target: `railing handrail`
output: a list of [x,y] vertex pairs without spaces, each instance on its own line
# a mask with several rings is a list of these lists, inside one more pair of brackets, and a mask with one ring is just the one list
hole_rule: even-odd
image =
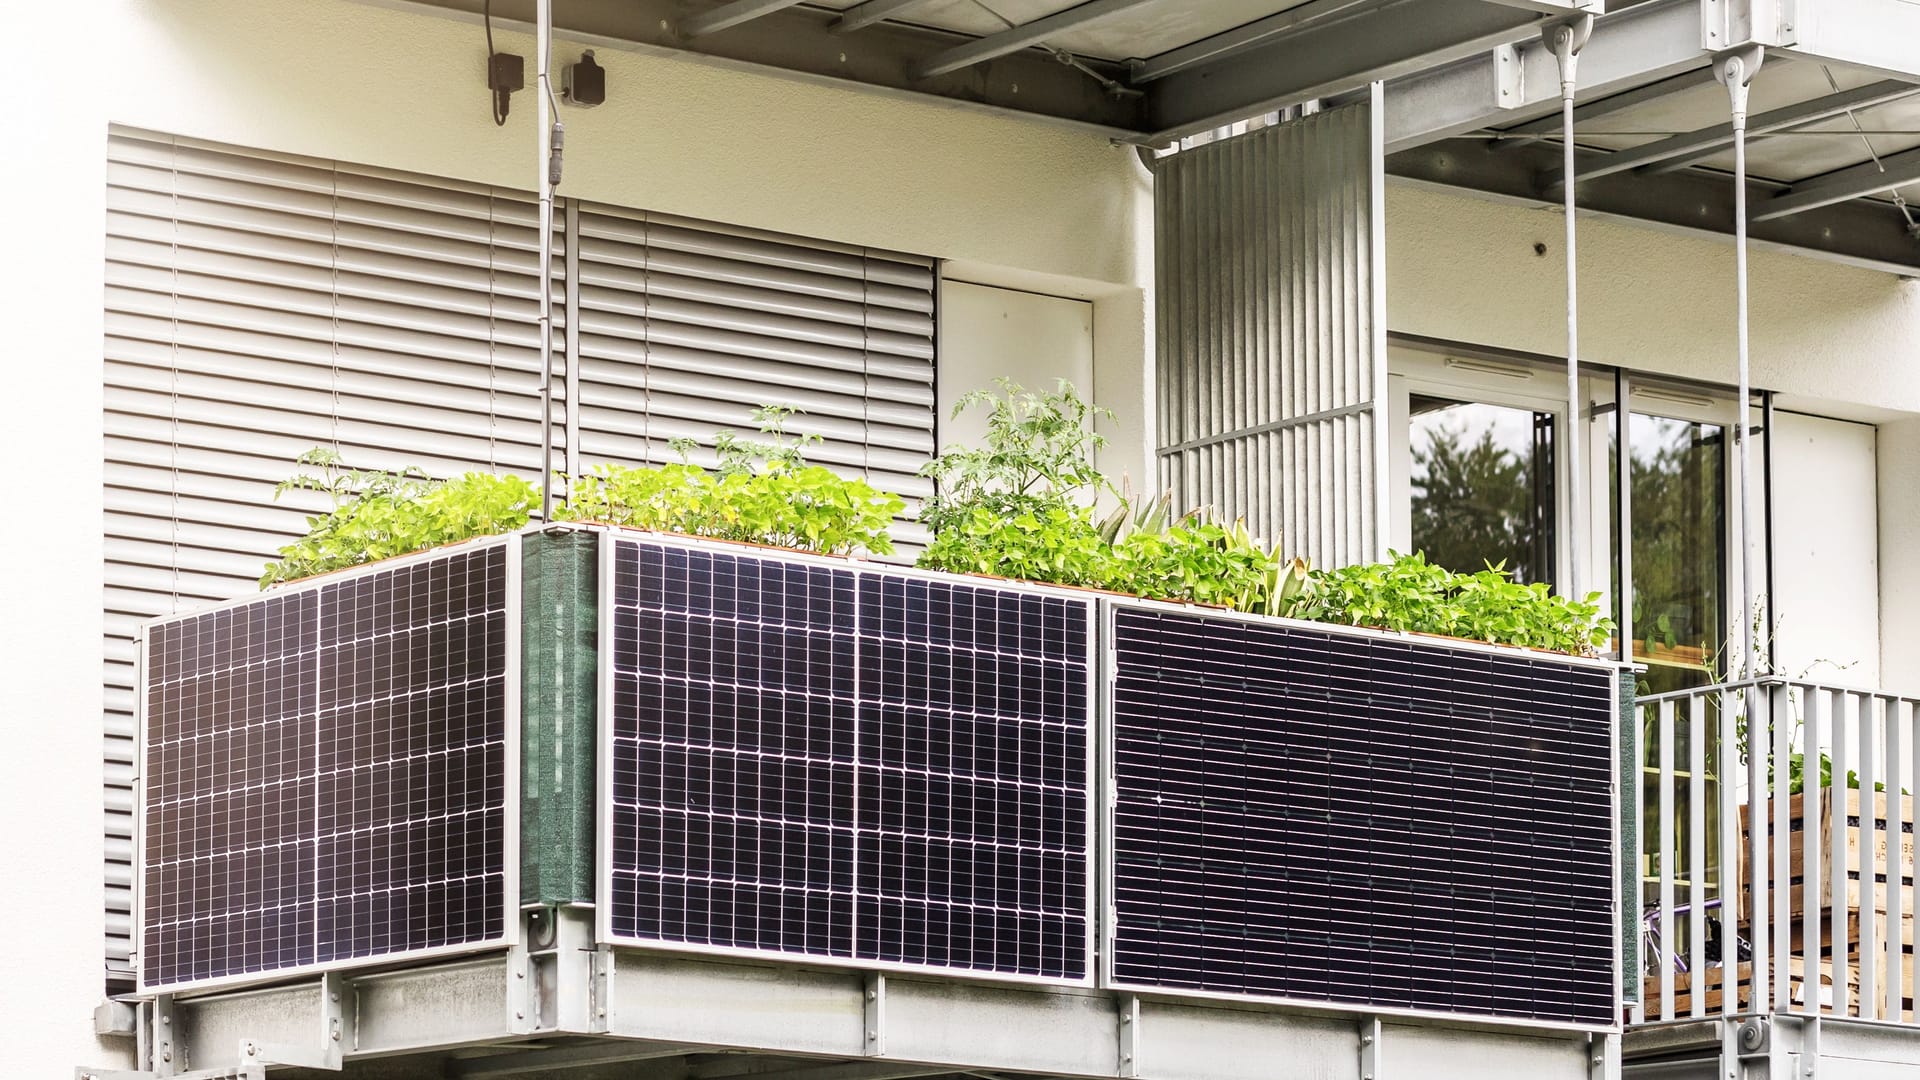
[[1636,705],[1655,705],[1667,701],[1679,701],[1702,695],[1719,694],[1755,687],[1777,686],[1833,693],[1843,693],[1864,697],[1920,703],[1920,697],[1879,689],[1784,675],[1765,675],[1747,679],[1730,681],[1636,697]]
[[1638,698],[1639,724],[1646,740],[1641,762],[1650,803],[1641,830],[1642,883],[1645,999],[1635,1017],[1646,1022],[1775,1011],[1920,1025],[1920,984],[1916,986],[1909,914],[1920,908],[1911,847],[1899,837],[1920,828],[1913,799],[1898,797],[1920,788],[1920,697],[1776,673]]

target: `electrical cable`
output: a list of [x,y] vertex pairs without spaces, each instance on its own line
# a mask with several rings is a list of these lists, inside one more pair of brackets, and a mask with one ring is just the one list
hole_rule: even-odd
[[[1880,172],[1885,173],[1886,168],[1866,131],[1852,109],[1848,108],[1845,114],[1865,147],[1874,165]],[[1920,222],[1917,222],[1908,203],[1898,190],[1894,189],[1890,193],[1894,204],[1901,214],[1910,234],[1920,238]],[[1839,86],[1828,65],[1822,64],[1822,71],[1834,92],[1839,93]]]
[[[491,0],[483,0],[483,25],[485,29],[488,59],[490,69],[495,50],[491,29]],[[493,96],[492,113],[496,126],[504,126],[507,118],[506,110],[502,108],[504,92],[495,91]]]

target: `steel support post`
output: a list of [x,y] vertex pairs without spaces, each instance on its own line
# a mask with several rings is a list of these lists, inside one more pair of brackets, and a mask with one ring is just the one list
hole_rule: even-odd
[[[1747,223],[1746,132],[1750,84],[1764,56],[1762,47],[1753,45],[1716,55],[1715,74],[1728,90],[1733,135],[1737,384],[1734,423],[1737,446],[1736,527],[1740,606],[1733,629],[1742,664],[1742,678],[1753,679],[1759,671],[1754,629],[1751,623],[1755,609],[1752,540],[1754,535],[1751,493],[1749,294]],[[1753,829],[1750,839],[1748,887],[1751,899],[1753,1012],[1764,1014],[1768,1009],[1771,988],[1769,976],[1768,875],[1766,829]],[[1749,820],[1765,821],[1768,808],[1763,754],[1748,754]],[[1756,738],[1759,694],[1750,689],[1741,695],[1750,743]]]
[[[1565,298],[1567,341],[1566,365],[1568,408],[1566,428],[1568,569],[1564,593],[1577,599],[1583,596],[1585,538],[1582,530],[1588,517],[1582,496],[1584,490],[1581,445],[1585,436],[1582,400],[1579,384],[1579,347],[1577,265],[1576,183],[1562,184],[1565,242]],[[1560,76],[1564,176],[1575,176],[1575,101],[1577,82],[1577,61],[1580,50],[1591,37],[1594,20],[1592,15],[1582,15],[1574,20],[1542,29],[1543,38],[1556,57]]]

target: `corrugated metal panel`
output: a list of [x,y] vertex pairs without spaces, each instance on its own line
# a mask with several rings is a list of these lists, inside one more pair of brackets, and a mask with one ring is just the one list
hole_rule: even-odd
[[1380,557],[1384,395],[1383,254],[1378,228],[1381,179],[1376,107],[1362,102],[1172,153],[1156,161],[1156,293],[1158,336],[1159,454],[1161,481],[1182,505],[1210,507],[1321,565],[1338,565]]
[[[707,439],[718,427],[751,433],[756,406],[789,404],[800,410],[790,429],[823,437],[808,458],[839,470],[857,472],[912,502],[931,493],[931,483],[916,473],[935,451],[934,330],[935,267],[930,259],[808,240],[656,214],[583,206],[579,215],[580,400],[579,449],[583,463],[677,461],[668,443],[677,438]],[[910,544],[920,538],[917,526],[902,521],[894,535]]]
[[[317,445],[337,447],[353,468],[419,467],[438,477],[486,467],[537,477],[540,473],[536,207],[527,194],[120,129],[110,139],[105,365],[106,540],[104,642],[107,964],[109,979],[129,979],[133,635],[144,619],[249,592],[261,567],[322,503],[307,493],[272,498],[299,453]],[[807,410],[792,426],[825,437],[811,457],[915,498],[928,492],[916,472],[933,452],[933,262],[670,217],[597,208],[577,214],[580,257],[568,260],[568,229],[556,225],[555,299],[567,296],[565,266],[580,266],[579,407],[565,424],[565,360],[556,359],[555,463],[572,428],[587,462],[670,460],[669,438],[709,436],[720,425],[749,431],[752,406],[775,401]],[[567,327],[567,304],[556,303],[556,351]]]

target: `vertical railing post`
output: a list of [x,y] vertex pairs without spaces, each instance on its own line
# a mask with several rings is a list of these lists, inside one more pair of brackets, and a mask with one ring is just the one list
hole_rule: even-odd
[[1846,892],[1848,879],[1845,789],[1852,763],[1850,752],[1857,730],[1853,695],[1837,692],[1829,695],[1832,755],[1830,779],[1825,791],[1826,804],[1822,820],[1832,823],[1829,839],[1829,869],[1827,893],[1819,900],[1827,905],[1834,956],[1834,1011],[1836,1015],[1848,1015],[1851,1008],[1852,965],[1850,961],[1852,939]]
[[[1904,793],[1909,786],[1904,766],[1907,757],[1903,745],[1902,703],[1896,698],[1884,698],[1886,839],[1885,852],[1886,893],[1884,935],[1887,968],[1885,1019],[1899,1022],[1904,1012],[1906,978],[1903,887],[1902,877],[1903,823],[1906,817]],[[1880,869],[1879,847],[1873,850],[1876,879]],[[1876,793],[1874,815],[1878,821],[1880,798]]]
[[[1769,795],[1772,875],[1768,889],[1772,904],[1774,1003],[1783,1012],[1792,1004],[1793,966],[1792,912],[1791,811],[1792,798],[1791,761],[1793,732],[1790,688],[1777,682],[1757,688],[1772,736],[1770,754],[1770,790]],[[1808,968],[1803,959],[1800,974],[1803,990],[1809,973],[1817,973],[1817,948],[1814,966]]]
[[[1687,697],[1689,756],[1688,811],[1689,815],[1688,922],[1689,957],[1688,968],[1693,989],[1689,1014],[1697,1019],[1706,1016],[1705,982],[1708,970],[1706,947],[1709,862],[1708,857],[1707,800],[1717,793],[1708,782],[1708,744],[1711,736],[1707,722],[1709,694],[1704,692]],[[1717,753],[1713,758],[1719,770],[1724,773],[1725,754]]]
[[[1805,957],[1803,975],[1803,1013],[1818,1015],[1822,1008],[1821,969],[1823,922],[1821,900],[1822,863],[1821,806],[1827,791],[1821,783],[1820,756],[1823,752],[1827,694],[1811,687],[1802,690],[1802,788],[1801,809],[1802,831],[1802,868],[1800,933]],[[1836,965],[1843,960],[1844,941],[1835,936],[1833,949]]]
[[1769,971],[1770,948],[1769,891],[1770,887],[1768,829],[1770,817],[1768,771],[1770,744],[1766,727],[1769,714],[1763,709],[1764,687],[1750,683],[1738,696],[1746,724],[1746,807],[1748,872],[1743,876],[1748,892],[1750,917],[1748,921],[1752,959],[1752,1011],[1759,1014],[1769,1011],[1770,990]]
[[[1677,843],[1674,815],[1674,782],[1675,760],[1674,733],[1675,701],[1667,700],[1659,703],[1656,712],[1658,826],[1655,853],[1659,909],[1657,919],[1660,1002],[1659,1020],[1675,1019],[1675,947],[1674,918]],[[1691,993],[1700,994],[1705,989],[1695,984]]]
[[1737,690],[1720,689],[1713,692],[1718,699],[1719,736],[1717,741],[1719,757],[1719,853],[1721,902],[1718,908],[1721,957],[1722,1015],[1731,1016],[1739,1012],[1739,952],[1741,904],[1742,900],[1738,824],[1739,808],[1736,766],[1740,758],[1739,718],[1742,696]]
[[[1878,698],[1871,695],[1857,696],[1859,762],[1857,790],[1849,786],[1844,799],[1833,815],[1836,831],[1848,827],[1848,820],[1856,815],[1846,804],[1857,801],[1858,837],[1858,852],[1858,895],[1860,934],[1859,1016],[1865,1019],[1878,1018],[1883,1001],[1880,986],[1881,955],[1874,873],[1876,830],[1872,795],[1878,774],[1881,749]],[[1846,893],[1836,888],[1835,904],[1852,904],[1847,895],[1853,891],[1850,882],[1836,881],[1836,886],[1849,885]]]

